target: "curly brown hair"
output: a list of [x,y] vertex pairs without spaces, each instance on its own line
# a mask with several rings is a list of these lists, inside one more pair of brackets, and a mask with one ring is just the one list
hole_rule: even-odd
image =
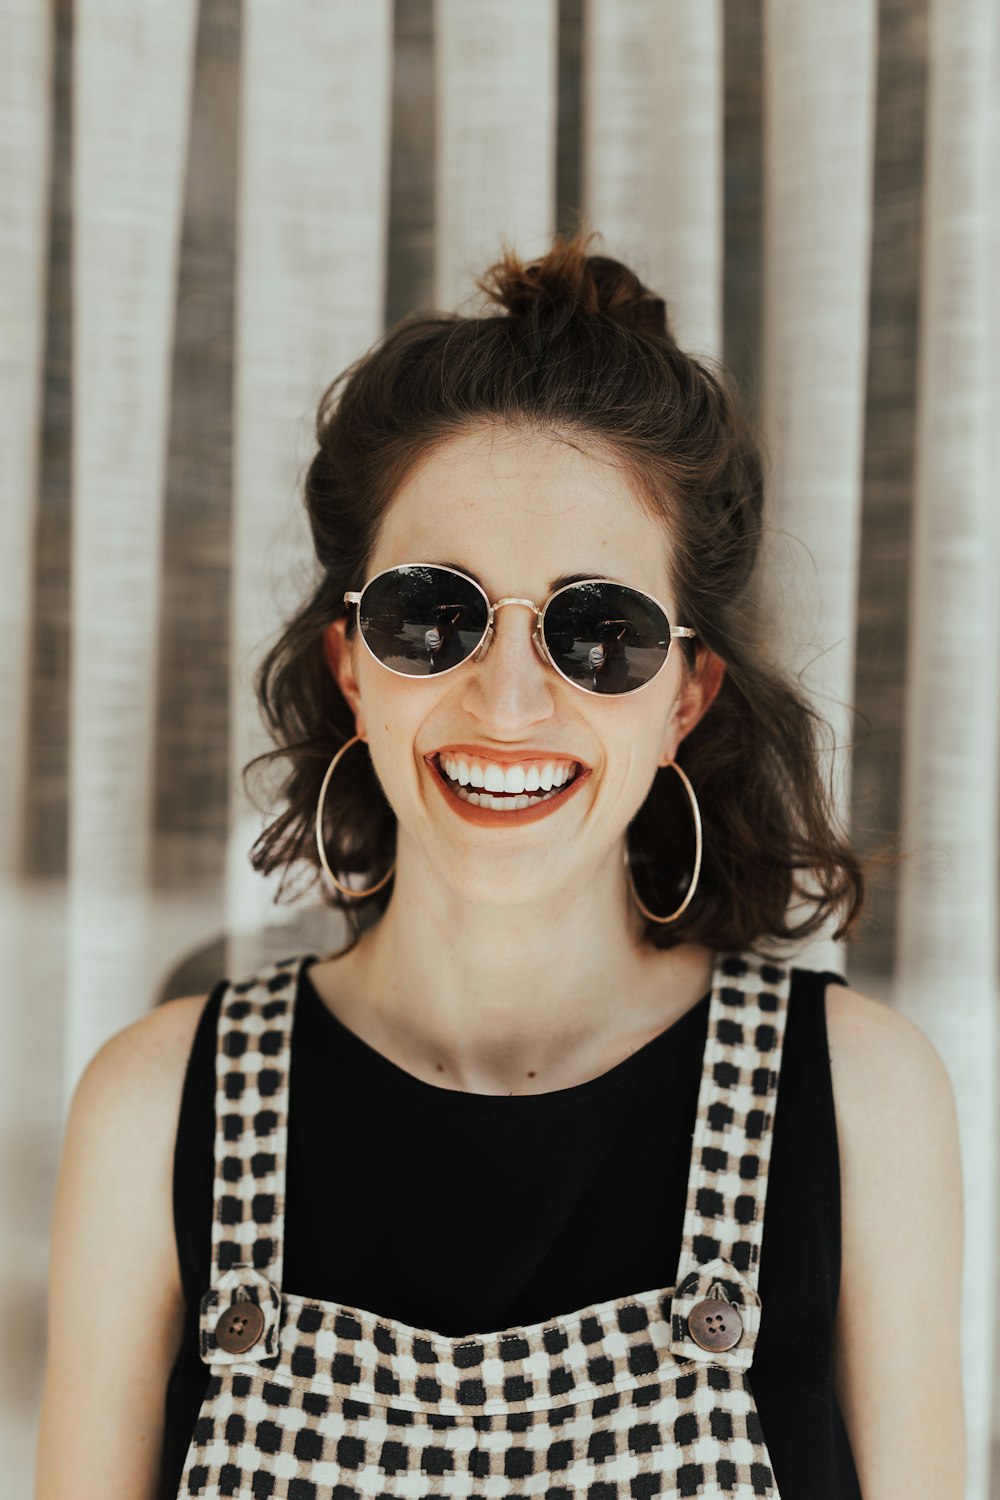
[[[735,381],[723,365],[682,352],[671,333],[664,301],[620,261],[587,252],[594,235],[580,226],[568,237],[557,233],[544,256],[525,264],[509,246],[476,284],[489,300],[478,316],[419,311],[401,320],[330,384],[318,404],[316,452],[305,475],[304,494],[320,575],[313,594],[290,620],[259,666],[254,683],[276,748],[250,761],[242,773],[277,758],[288,764],[278,792],[284,810],[259,834],[250,855],[256,871],[283,869],[277,901],[295,864],[321,879],[314,822],[321,783],[330,758],[354,733],[353,715],[324,656],[324,630],[345,611],[344,592],[362,588],[382,517],[413,470],[434,448],[482,421],[574,438],[611,454],[642,504],[664,527],[673,593],[682,619],[696,629],[697,641],[683,640],[684,670],[694,672],[704,649],[718,654],[727,670],[712,706],[681,743],[677,758],[697,790],[704,832],[703,866],[694,898],[676,923],[645,923],[645,938],[660,949],[695,940],[717,949],[744,949],[764,939],[797,940],[814,933],[832,916],[839,939],[853,929],[865,900],[862,864],[837,822],[832,764],[821,772],[830,725],[767,655],[756,570],[763,532],[764,468],[760,444]],[[394,859],[396,819],[367,754],[346,755],[325,798],[323,835],[327,858],[339,877],[362,872],[368,885],[379,879]],[[673,910],[686,892],[692,868],[690,811],[676,775],[658,775],[627,833],[635,886],[655,911]],[[392,881],[361,904],[320,882],[325,902],[347,912],[356,933],[386,910]]]

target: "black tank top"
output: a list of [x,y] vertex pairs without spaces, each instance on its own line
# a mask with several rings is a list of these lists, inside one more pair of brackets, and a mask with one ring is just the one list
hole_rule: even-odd
[[[309,979],[310,954],[303,964],[293,1023],[290,1069],[284,1287],[287,1292],[355,1306],[450,1336],[529,1324],[607,1299],[667,1284],[678,1260],[709,1006],[708,994],[671,1026],[597,1078],[548,1094],[519,1096],[470,1094],[425,1083],[374,1050],[331,1013]],[[781,1500],[862,1500],[850,1446],[831,1378],[831,1342],[840,1276],[840,1176],[824,999],[827,982],[847,983],[839,974],[793,968],[764,1220],[759,1287],[763,1313],[750,1379]],[[166,1392],[160,1497],[176,1500],[186,1454],[211,1372],[198,1353],[198,1302],[210,1283],[216,1032],[220,1002],[229,981],[221,980],[209,995],[193,1040],[180,1107],[173,1176],[174,1218],[186,1309],[182,1338]]]

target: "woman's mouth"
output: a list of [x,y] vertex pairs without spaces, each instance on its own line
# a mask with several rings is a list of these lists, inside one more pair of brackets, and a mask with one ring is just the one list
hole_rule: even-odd
[[452,809],[466,820],[487,826],[519,825],[548,815],[558,807],[564,805],[590,775],[590,769],[574,763],[572,773],[562,785],[530,792],[487,792],[483,787],[463,786],[449,775],[435,753],[425,758],[435,780],[442,789]]

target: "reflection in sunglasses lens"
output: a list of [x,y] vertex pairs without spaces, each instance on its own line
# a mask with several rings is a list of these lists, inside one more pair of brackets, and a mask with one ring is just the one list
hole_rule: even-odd
[[568,678],[600,694],[617,694],[634,690],[650,681],[663,664],[670,642],[670,625],[661,609],[644,594],[615,584],[583,583],[566,588],[554,598],[545,614],[544,638],[555,663]]
[[370,582],[364,592],[359,611],[359,625],[371,650],[386,666],[405,675],[425,676],[441,672],[466,660],[481,639],[487,623],[487,609],[482,596],[471,582],[452,572],[413,564],[386,572]]

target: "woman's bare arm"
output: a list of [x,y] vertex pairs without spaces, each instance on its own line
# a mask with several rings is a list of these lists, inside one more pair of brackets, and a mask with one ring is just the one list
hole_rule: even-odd
[[843,1238],[841,1285],[834,1330],[834,1384],[847,1427],[865,1500],[910,1500],[918,1494],[942,1500],[961,1500],[965,1492],[966,1450],[960,1352],[960,1322],[963,1245],[963,1189],[956,1104],[950,1076],[929,1038],[899,1011],[834,983],[825,992],[841,1165]]
[[206,995],[168,1002],[111,1037],[90,1061],[74,1092],[66,1127],[54,1204],[50,1245],[47,1357],[37,1451],[35,1500],[154,1500],[157,1490],[166,1384],[179,1345],[184,1309],[172,1214],[172,1171],[175,1140],[186,1063]]

